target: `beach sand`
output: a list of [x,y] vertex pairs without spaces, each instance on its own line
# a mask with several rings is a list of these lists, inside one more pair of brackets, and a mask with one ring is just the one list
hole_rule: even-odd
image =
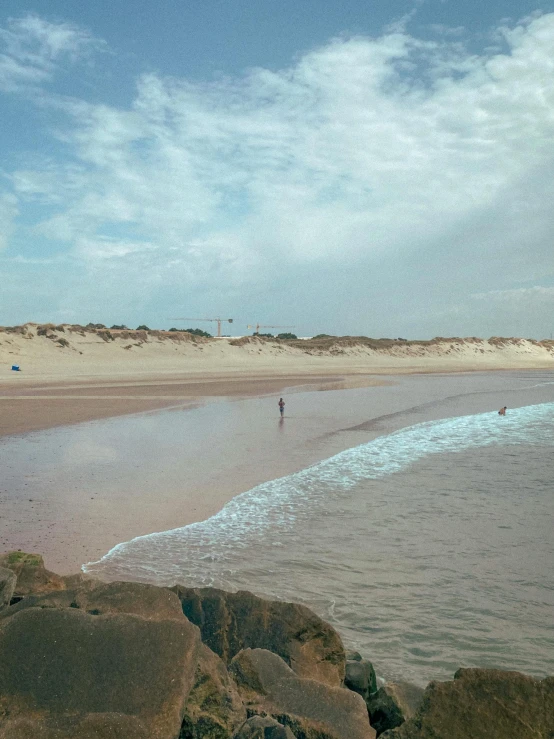
[[[165,407],[190,407],[206,397],[259,396],[302,384],[335,389],[376,384],[378,375],[534,368],[554,367],[554,342],[537,342],[519,339],[439,339],[428,342],[378,341],[351,338],[303,341],[289,343],[266,341],[254,338],[207,340],[193,337],[185,333],[94,330],[80,327],[29,324],[9,329],[0,328],[0,437],[125,414],[149,411]],[[12,366],[20,367],[20,371],[11,371]]]
[[[0,490],[0,550],[20,549],[44,554],[47,566],[62,573],[76,572],[82,563],[97,559],[118,543],[137,536],[193,523],[215,514],[234,496],[267,480],[289,474],[394,427],[373,425],[371,420],[403,412],[422,401],[446,397],[450,391],[437,376],[431,381],[420,374],[503,369],[554,367],[551,351],[530,343],[508,345],[508,349],[467,345],[456,351],[431,347],[422,353],[378,354],[356,345],[317,355],[256,342],[237,347],[227,342],[200,343],[146,340],[134,354],[87,332],[70,337],[73,351],[31,331],[31,335],[0,335],[0,366],[6,370],[0,380],[0,460],[3,472]],[[418,392],[401,376],[419,372],[426,392]],[[279,394],[286,394],[287,405],[284,423],[279,422],[277,404]],[[510,406],[510,398],[501,393],[490,402]],[[9,372],[8,365],[16,356],[23,372]],[[469,381],[467,374],[457,376],[462,384]],[[415,412],[413,422],[427,418]]]
[[37,382],[23,380],[19,383],[0,384],[0,437],[123,415],[140,413],[165,408],[182,408],[192,407],[210,398],[259,396],[280,392],[285,388],[304,385],[317,389],[326,387],[333,389],[381,384],[382,380],[370,375],[352,377],[286,374],[261,376],[244,373],[226,375],[217,374],[203,378],[168,376],[147,379],[143,376],[104,382],[83,379],[63,382]]

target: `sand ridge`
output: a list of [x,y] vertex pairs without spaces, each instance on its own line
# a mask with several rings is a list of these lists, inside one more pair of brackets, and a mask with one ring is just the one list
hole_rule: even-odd
[[[453,371],[520,368],[527,367],[548,368],[554,366],[554,342],[512,338],[437,338],[429,341],[377,340],[364,337],[329,337],[317,339],[284,341],[254,337],[207,339],[183,332],[114,330],[86,328],[80,326],[27,324],[23,326],[0,328],[0,382],[17,380],[20,385],[27,378],[47,382],[57,379],[91,379],[146,376],[161,378],[169,374],[181,376],[184,372],[188,378],[243,373],[263,375],[269,373],[380,373],[422,371]],[[23,374],[8,372],[12,364],[19,365]]]

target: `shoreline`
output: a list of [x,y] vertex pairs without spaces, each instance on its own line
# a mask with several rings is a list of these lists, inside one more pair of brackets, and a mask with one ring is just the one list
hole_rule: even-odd
[[323,369],[310,368],[292,372],[199,372],[153,374],[149,372],[129,373],[123,378],[106,373],[76,376],[20,378],[0,379],[0,438],[8,437],[95,421],[166,410],[186,410],[216,399],[235,399],[253,397],[263,397],[283,392],[326,391],[378,386],[391,383],[389,378],[419,375],[468,375],[478,373],[491,373],[531,371],[539,372],[549,370],[550,366],[499,366],[471,367],[439,365],[432,367],[375,367],[363,369],[356,367],[342,367]]
[[[196,405],[180,408],[121,416],[0,439],[0,461],[6,473],[0,496],[3,515],[0,524],[0,548],[42,552],[49,568],[66,573],[77,570],[82,564],[99,559],[116,545],[135,537],[184,526],[212,517],[237,495],[263,482],[292,474],[339,452],[414,423],[459,414],[451,402],[453,392],[465,392],[464,411],[470,413],[525,404],[514,389],[508,393],[505,388],[517,380],[517,374],[507,373],[425,374],[350,378],[355,386],[345,390],[349,378],[293,387],[288,393],[285,423],[279,421],[275,397],[264,395],[242,395],[198,396]],[[482,385],[500,388],[482,397]]]
[[[151,423],[154,437],[153,446],[165,444],[160,427],[172,423],[178,428],[189,419],[191,439],[200,432],[210,436],[211,417],[217,418],[228,405],[248,401],[274,404],[272,396],[287,389],[287,395],[383,386],[390,382],[372,375],[300,374],[275,376],[216,374],[209,378],[166,378],[154,382],[135,375],[124,380],[106,382],[52,383],[26,381],[25,388],[0,385],[0,461],[7,473],[0,491],[0,503],[3,513],[0,523],[0,549],[41,550],[47,565],[65,575],[79,569],[81,565],[98,558],[116,545],[130,538],[207,519],[245,489],[239,481],[233,488],[222,473],[225,454],[207,462],[193,457],[188,461],[198,469],[194,474],[188,466],[185,479],[161,471],[162,483],[147,471],[141,475],[141,465],[171,468],[173,460],[146,462],[132,447],[115,450],[121,439],[132,438],[134,428]],[[288,457],[275,467],[253,465],[246,477],[248,487],[292,471]],[[98,488],[97,473],[110,463],[113,467]],[[214,476],[213,465],[218,468],[217,482],[205,481]],[[136,459],[137,470],[128,460]]]
[[197,378],[191,377],[161,377],[154,379],[137,379],[136,374],[124,379],[99,381],[97,376],[92,382],[84,379],[76,383],[74,378],[64,382],[26,381],[16,386],[12,383],[0,382],[0,438],[88,422],[163,410],[186,410],[214,399],[233,398],[262,397],[293,389],[308,387],[318,390],[380,385],[383,381],[370,374],[347,376],[336,373],[327,376],[320,374],[286,374],[269,376],[239,374]]

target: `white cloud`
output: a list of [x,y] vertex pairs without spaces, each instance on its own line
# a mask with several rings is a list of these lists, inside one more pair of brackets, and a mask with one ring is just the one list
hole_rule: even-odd
[[0,90],[12,92],[31,85],[36,85],[51,79],[57,68],[66,63],[74,63],[79,60],[88,57],[91,53],[106,50],[105,42],[95,38],[85,30],[71,23],[51,23],[36,15],[29,14],[23,17],[9,20],[6,28],[0,28]]
[[[531,18],[510,29],[500,29],[510,53],[468,53],[455,34],[434,42],[417,40],[400,27],[378,38],[337,39],[303,56],[293,67],[277,72],[256,68],[241,77],[201,84],[152,74],[139,77],[134,104],[127,109],[75,100],[51,100],[71,121],[59,138],[72,164],[50,163],[13,173],[13,182],[22,201],[44,200],[54,211],[37,220],[34,231],[56,242],[65,242],[72,255],[90,268],[108,262],[115,280],[129,281],[130,270],[149,270],[149,279],[140,280],[135,291],[155,290],[161,282],[204,293],[222,287],[255,291],[271,283],[276,273],[294,276],[308,266],[333,273],[351,263],[360,282],[380,268],[396,274],[399,258],[430,263],[438,284],[444,280],[443,301],[455,289],[467,296],[481,288],[484,276],[502,269],[502,287],[554,273],[550,248],[551,186],[529,184],[551,181],[554,170],[554,74],[554,14]],[[63,57],[78,55],[97,42],[72,25],[55,28],[33,16],[0,35],[13,59],[32,75],[51,75],[52,64]],[[411,276],[398,289],[401,303]],[[518,257],[522,242],[530,258]]]
[[47,70],[38,66],[22,64],[12,57],[5,54],[0,54],[0,91],[5,91],[10,92],[15,91],[27,85],[38,84],[48,79],[49,74]]
[[143,242],[135,242],[118,239],[102,238],[93,239],[83,238],[77,238],[75,245],[75,256],[81,257],[85,260],[96,261],[122,258],[129,255],[151,250],[153,245]]
[[502,290],[493,290],[481,293],[476,293],[471,296],[474,300],[506,304],[519,307],[532,303],[537,306],[554,308],[554,287],[535,286],[527,288],[518,288]]

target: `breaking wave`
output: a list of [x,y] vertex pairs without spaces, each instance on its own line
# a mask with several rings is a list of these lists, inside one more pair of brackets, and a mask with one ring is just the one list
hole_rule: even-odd
[[424,457],[494,445],[553,444],[554,402],[508,410],[507,417],[499,417],[497,413],[486,413],[418,424],[347,450],[294,474],[261,484],[235,497],[219,512],[207,520],[171,530],[145,535],[117,545],[98,561],[83,565],[83,571],[104,579],[129,579],[163,585],[173,584],[185,577],[199,584],[208,585],[216,581],[221,568],[232,554],[268,539],[278,542],[280,532],[290,531],[300,520],[306,520],[325,507],[330,498],[338,499],[362,481],[380,479],[406,469]]

